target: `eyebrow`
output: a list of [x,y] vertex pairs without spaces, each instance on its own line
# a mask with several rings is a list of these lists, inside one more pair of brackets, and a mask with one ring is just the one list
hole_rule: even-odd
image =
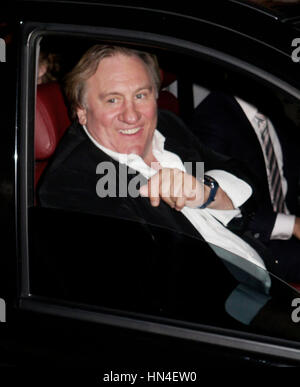
[[[103,93],[99,94],[100,99],[104,99],[108,97],[108,96],[112,96],[114,95],[118,96],[122,96],[122,93],[118,92],[110,91],[112,92]],[[153,90],[153,86],[151,85],[146,85],[148,86],[141,87],[136,90],[135,89],[135,93],[137,93],[143,90],[149,90],[151,93]]]

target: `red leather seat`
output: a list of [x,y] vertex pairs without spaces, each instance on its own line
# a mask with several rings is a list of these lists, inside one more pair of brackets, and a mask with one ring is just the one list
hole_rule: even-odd
[[157,99],[158,108],[163,109],[169,110],[176,114],[177,115],[179,115],[179,103],[177,97],[169,91],[164,89],[170,85],[175,81],[176,81],[176,75],[173,74],[165,71],[161,70],[161,77],[162,81],[161,90],[159,94],[158,101]]
[[300,284],[298,283],[290,283],[289,285],[296,289],[299,293],[300,291]]
[[70,124],[68,113],[60,87],[58,83],[53,82],[51,83],[42,84],[37,86],[36,108],[35,127],[35,185],[36,185],[49,159],[53,154],[59,141],[63,134]]

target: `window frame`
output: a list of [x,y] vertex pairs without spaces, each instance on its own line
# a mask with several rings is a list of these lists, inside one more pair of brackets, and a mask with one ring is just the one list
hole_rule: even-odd
[[191,324],[181,321],[154,320],[145,315],[143,320],[135,316],[129,317],[111,313],[106,313],[82,308],[78,305],[69,303],[53,303],[46,299],[34,297],[30,294],[30,284],[28,237],[28,208],[33,204],[33,145],[36,75],[32,70],[37,64],[37,43],[42,35],[57,35],[99,39],[103,41],[116,41],[133,45],[136,44],[151,48],[165,49],[192,56],[203,56],[209,59],[259,78],[283,90],[292,96],[300,100],[300,93],[298,89],[273,75],[255,66],[217,50],[195,43],[168,36],[145,32],[130,30],[102,27],[42,23],[24,22],[21,27],[22,38],[20,59],[19,92],[18,119],[16,129],[16,138],[15,163],[16,171],[16,212],[18,251],[20,266],[20,283],[19,306],[21,310],[39,312],[63,317],[67,317],[141,331],[190,340],[197,342],[218,345],[228,348],[242,350],[263,355],[274,356],[290,360],[299,360],[300,348],[292,342],[274,338],[263,338],[259,335],[254,335],[221,329],[214,330],[210,327]]

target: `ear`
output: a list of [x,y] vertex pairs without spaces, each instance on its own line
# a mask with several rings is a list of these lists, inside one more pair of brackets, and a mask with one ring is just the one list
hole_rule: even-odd
[[77,116],[80,124],[82,125],[86,125],[87,121],[87,112],[85,108],[80,108],[82,107],[78,108],[77,109]]

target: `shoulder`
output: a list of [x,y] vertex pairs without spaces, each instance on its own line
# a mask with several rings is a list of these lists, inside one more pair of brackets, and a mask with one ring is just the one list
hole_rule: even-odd
[[58,158],[58,157],[63,155],[66,157],[73,152],[73,150],[87,143],[87,137],[83,131],[83,129],[81,125],[77,122],[73,122],[71,126],[69,127],[64,135],[61,140],[55,152],[54,158]]
[[175,126],[184,129],[185,127],[185,123],[175,114],[170,111],[162,109],[158,109],[158,127],[163,133],[163,131]]
[[97,167],[102,161],[107,161],[108,156],[94,145],[87,136],[82,128],[79,124],[75,123],[68,129],[55,152],[51,161],[47,166],[39,181],[38,188],[39,192],[55,190],[56,192],[58,186],[63,187],[67,190],[72,188],[81,187],[83,184],[95,186],[96,172]]
[[99,149],[91,142],[85,133],[82,127],[78,122],[74,122],[69,128],[66,132],[59,144],[55,152],[48,169],[53,173],[56,170],[61,168],[61,167],[65,170],[69,168],[81,170],[82,169],[86,169],[89,165],[92,159],[95,159],[95,157],[102,158],[103,152]]
[[222,91],[213,91],[196,107],[195,112],[196,114],[214,112],[212,113],[219,112],[217,113],[224,112],[229,112],[238,109],[239,111],[239,105],[235,98],[232,94],[226,93]]
[[187,144],[195,138],[190,129],[180,117],[169,111],[165,110],[158,110],[158,121],[157,128],[168,140],[172,140],[177,142],[181,144]]

